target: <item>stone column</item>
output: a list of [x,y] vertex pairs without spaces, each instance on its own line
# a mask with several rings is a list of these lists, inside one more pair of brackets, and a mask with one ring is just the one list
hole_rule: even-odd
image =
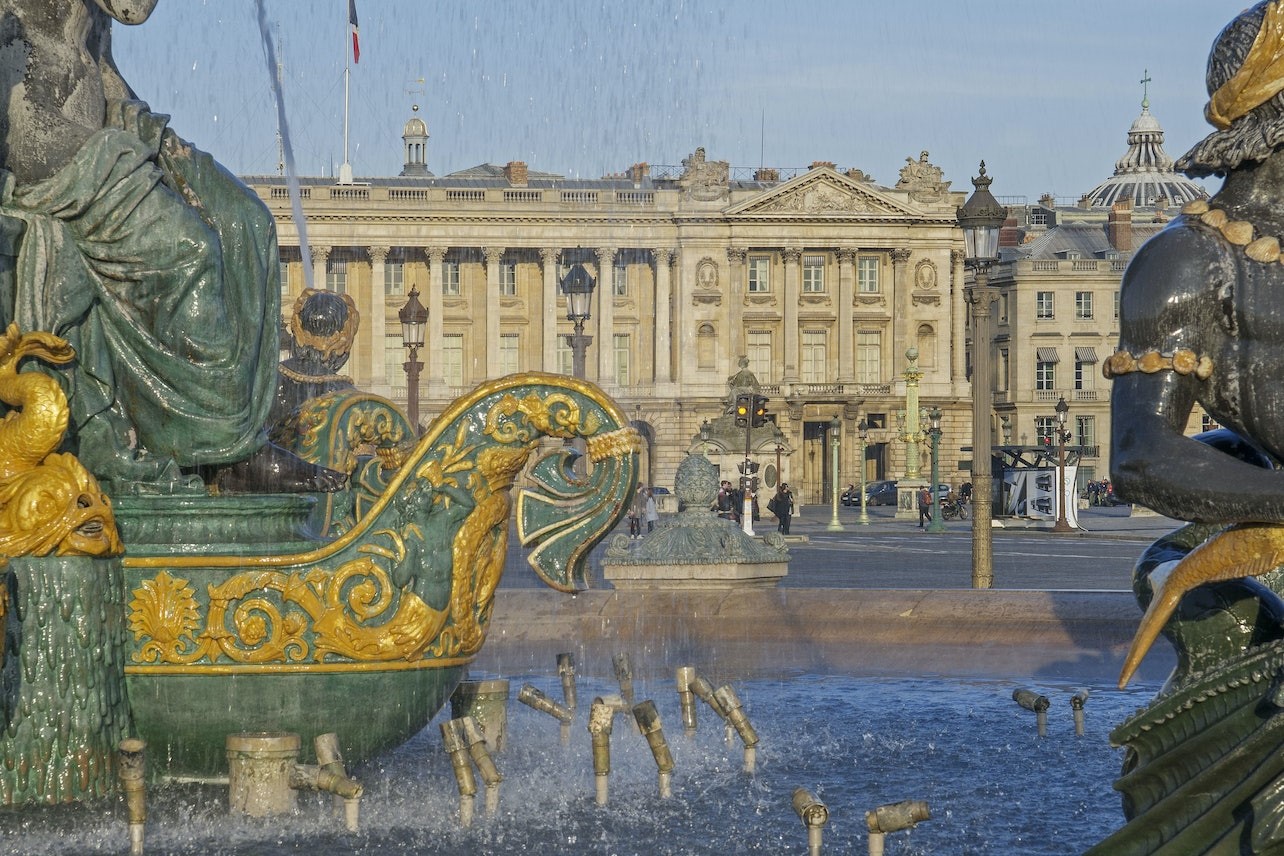
[[837,293],[838,345],[838,366],[837,379],[839,383],[850,383],[855,381],[855,362],[853,320],[853,310],[855,279],[855,266],[856,250],[852,248],[840,248],[837,253],[839,265],[839,279]]
[[800,359],[798,317],[798,306],[801,278],[801,249],[788,247],[781,252],[784,263],[784,281],[780,296],[783,305],[784,361],[782,381],[787,382],[796,382],[800,380]]
[[386,261],[390,247],[372,246],[367,248],[371,261],[371,281],[368,305],[364,310],[365,314],[362,325],[368,331],[369,343],[367,350],[369,357],[368,376],[370,386],[383,386],[386,381],[385,371],[386,327],[386,294],[385,287]]
[[418,357],[424,364],[421,376],[421,388],[426,384],[429,397],[444,396],[444,381],[437,358],[441,352],[444,328],[443,313],[444,260],[450,248],[442,246],[429,246],[424,249],[429,262],[429,282],[421,291],[421,299],[428,311],[425,340],[425,346]]
[[909,249],[900,248],[892,250],[891,255],[893,266],[893,352],[898,353],[917,343],[909,337],[910,314],[912,305],[910,292],[911,288],[908,273],[908,263],[911,253]]
[[964,286],[964,251],[953,248],[950,255],[951,269],[950,311],[951,315],[951,369],[950,380],[954,383],[964,382],[966,376],[966,349],[965,345],[967,308],[966,296]]
[[[728,367],[736,366],[739,357],[743,354],[744,348],[743,314],[746,284],[745,280],[746,274],[745,265],[747,257],[747,249],[732,247],[727,249],[729,282],[726,291],[728,298],[728,307],[726,315],[726,323],[727,363]],[[726,374],[730,375],[733,371],[729,368]]]
[[671,268],[673,255],[668,248],[656,248],[652,250],[655,268],[655,311],[654,364],[654,380],[656,384],[666,384],[672,382],[671,313],[672,309]]
[[597,248],[598,285],[597,289],[598,305],[598,331],[596,336],[598,373],[597,377],[600,384],[615,384],[614,351],[614,298],[613,265],[616,249],[607,247]]
[[557,272],[560,250],[556,248],[542,248],[540,252],[543,279],[542,298],[542,355],[543,363],[541,370],[555,373],[558,369],[556,357],[557,313],[558,281]]
[[326,290],[326,272],[328,259],[332,248],[327,246],[314,246],[311,249],[313,272],[313,288],[319,290]]
[[485,298],[482,302],[482,309],[485,319],[485,379],[493,379],[499,375],[499,354],[500,320],[501,311],[499,293],[499,267],[506,248],[500,247],[483,247],[482,252],[485,260],[486,276]]

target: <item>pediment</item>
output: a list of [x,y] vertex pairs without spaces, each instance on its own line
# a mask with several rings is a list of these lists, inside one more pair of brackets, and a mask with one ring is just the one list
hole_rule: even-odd
[[727,216],[783,215],[794,218],[810,216],[828,218],[850,216],[865,218],[894,218],[922,216],[922,212],[893,197],[890,192],[882,192],[874,185],[855,181],[822,166],[727,210]]

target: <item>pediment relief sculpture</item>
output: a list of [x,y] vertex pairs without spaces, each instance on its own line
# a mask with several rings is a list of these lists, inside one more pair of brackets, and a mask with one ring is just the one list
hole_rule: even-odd
[[923,150],[917,161],[910,157],[906,157],[906,166],[902,167],[896,189],[907,191],[911,199],[918,202],[927,203],[940,202],[945,196],[952,182],[943,181],[943,171],[929,162],[929,151]]

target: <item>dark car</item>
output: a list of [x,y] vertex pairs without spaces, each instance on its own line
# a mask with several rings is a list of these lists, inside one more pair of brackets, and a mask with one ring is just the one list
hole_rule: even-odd
[[866,488],[866,499],[867,505],[876,506],[897,506],[897,482],[893,480],[882,480],[869,483]]

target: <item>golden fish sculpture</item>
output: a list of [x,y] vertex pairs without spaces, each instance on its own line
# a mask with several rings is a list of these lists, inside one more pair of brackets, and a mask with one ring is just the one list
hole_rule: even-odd
[[1118,686],[1124,689],[1185,594],[1203,584],[1264,575],[1284,562],[1284,524],[1244,524],[1226,530],[1210,538],[1182,558],[1162,580],[1152,576],[1152,583],[1157,583],[1150,603],[1142,618],[1124,662]]

